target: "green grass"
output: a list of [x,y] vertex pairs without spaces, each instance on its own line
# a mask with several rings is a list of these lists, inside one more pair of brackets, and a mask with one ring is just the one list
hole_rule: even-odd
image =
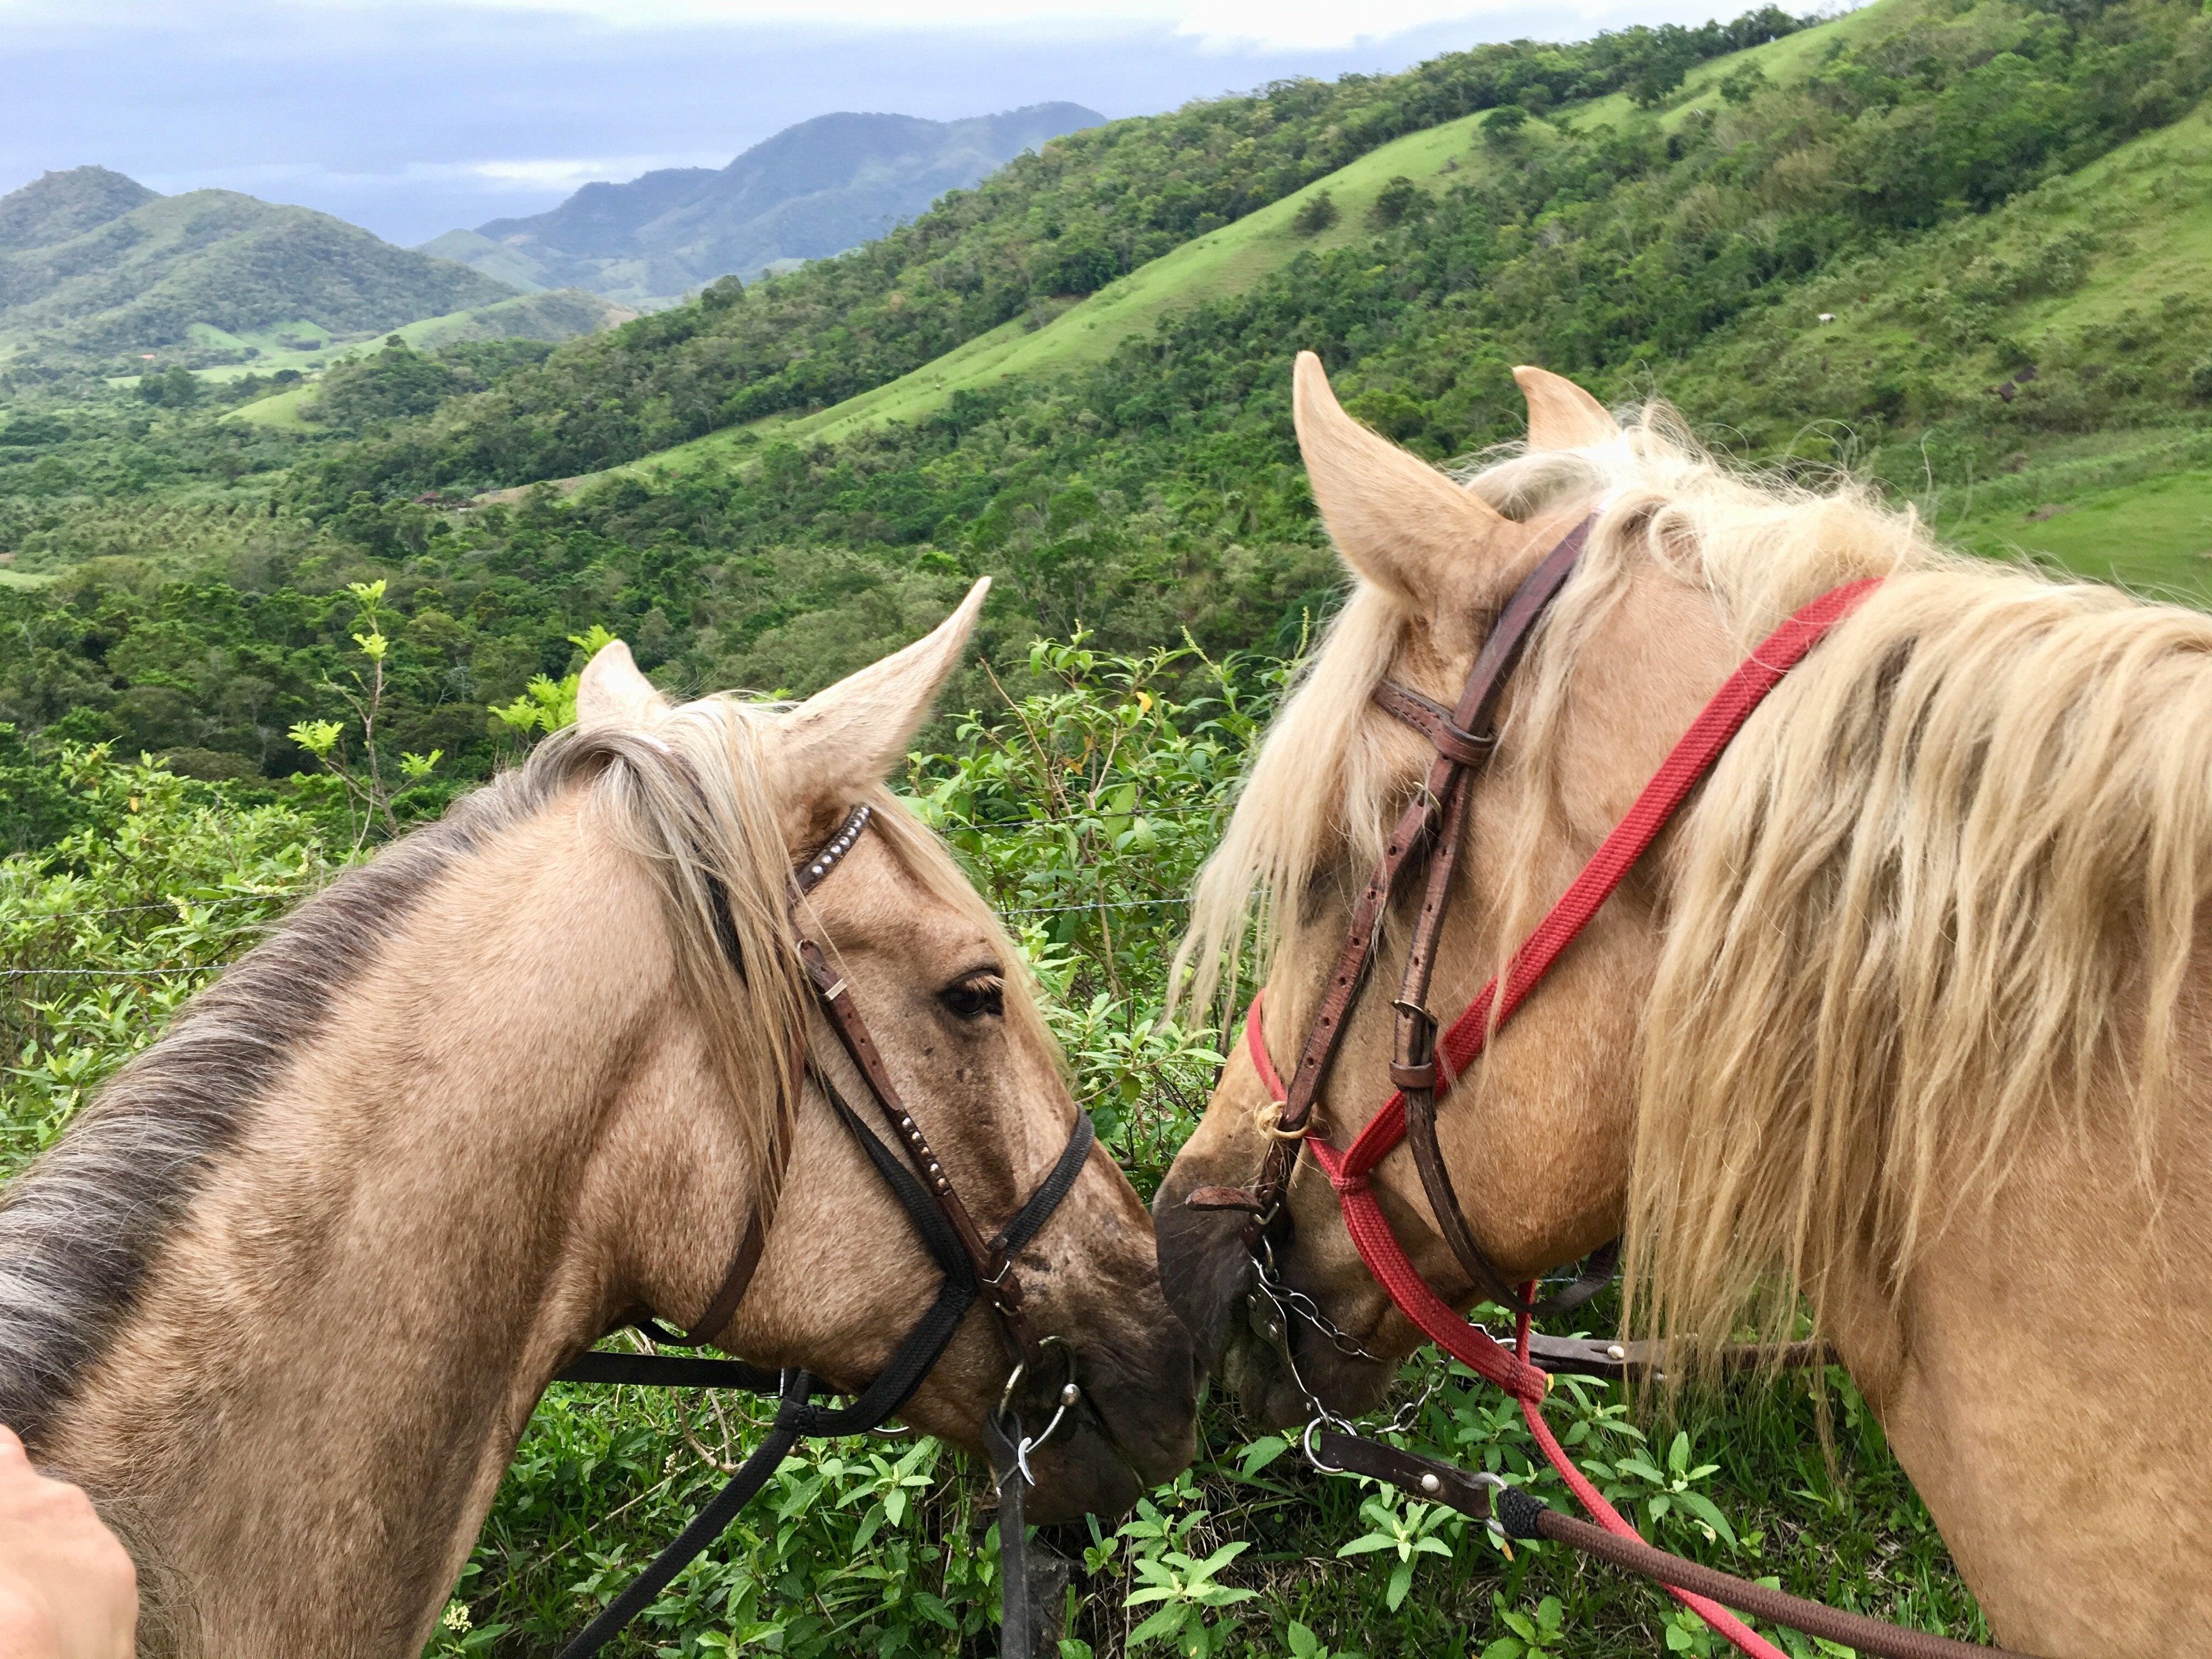
[[2028,510],[1970,520],[1953,534],[1959,544],[1990,556],[2027,558],[2096,580],[2114,582],[2147,596],[2212,608],[2212,469],[2182,471],[2060,499]]
[[259,427],[283,430],[305,429],[307,424],[301,416],[303,410],[314,396],[316,386],[311,382],[241,406],[227,417]]
[[17,571],[13,569],[0,568],[0,587],[33,588],[44,586],[54,580],[52,574]]
[[[783,415],[718,431],[611,471],[611,475],[676,476],[730,457],[763,436],[826,445],[883,423],[926,419],[962,390],[979,390],[1018,376],[1048,377],[1099,363],[1126,339],[1150,331],[1171,312],[1244,293],[1305,252],[1352,244],[1371,234],[1366,216],[1383,186],[1398,176],[1437,191],[1495,165],[1481,142],[1478,114],[1401,137],[1224,228],[1194,239],[1034,326],[1030,318],[1013,320],[901,378],[824,410],[798,416]],[[1570,108],[1559,118],[1579,127],[1643,120],[1674,125],[1694,107],[1717,101],[1719,82],[1741,64],[1756,61],[1772,79],[1797,78],[1816,67],[1831,43],[1863,31],[1905,2],[1881,0],[1844,18],[1698,68],[1667,112],[1657,115],[1638,110],[1624,93]],[[1308,200],[1326,191],[1340,213],[1335,224],[1317,234],[1299,234],[1291,222]]]
[[[1930,319],[1899,314],[1915,289],[1943,281],[1965,256],[2020,259],[2037,246],[2073,232],[2088,243],[2087,275],[2070,293],[2027,297],[2002,307],[1998,332],[2028,343],[2120,321],[2128,312],[2155,307],[2169,295],[2202,295],[2206,270],[2212,269],[2212,106],[2201,106],[2168,126],[2134,140],[2078,171],[2020,196],[1982,218],[1963,222],[1950,234],[1911,244],[1880,262],[1861,264],[1808,289],[1796,328],[1800,347],[1843,357],[1856,352],[1880,357],[1928,343]],[[1984,348],[1945,352],[1933,368],[1938,382],[1955,394],[2006,377],[1993,350]],[[1826,325],[1816,320],[1824,311],[1838,319]]]

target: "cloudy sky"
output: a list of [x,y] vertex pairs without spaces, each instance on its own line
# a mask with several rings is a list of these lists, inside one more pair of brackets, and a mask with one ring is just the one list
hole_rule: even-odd
[[1113,117],[1144,113],[1290,75],[1396,70],[1454,47],[1522,35],[1570,39],[1636,21],[1697,21],[1747,0],[0,0],[0,193],[52,169],[98,161],[166,192],[217,185],[325,210],[410,245],[451,228],[550,208],[579,184],[672,165],[718,165],[787,125],[833,110],[889,111],[945,119],[1052,100],[1072,100]]

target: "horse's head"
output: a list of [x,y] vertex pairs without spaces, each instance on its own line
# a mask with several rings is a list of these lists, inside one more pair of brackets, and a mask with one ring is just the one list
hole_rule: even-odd
[[[793,908],[788,933],[780,917],[738,918],[736,931],[813,942],[880,1052],[883,1071],[985,1240],[1008,1221],[1055,1166],[1078,1115],[1058,1057],[1012,943],[946,853],[883,788],[958,659],[986,586],[981,583],[953,617],[928,637],[781,714],[726,728],[757,746],[751,767],[773,795],[773,826],[787,867],[805,866],[864,802],[874,809],[865,832]],[[682,1097],[690,1127],[745,1166],[720,1224],[696,1236],[661,1237],[639,1264],[640,1295],[671,1319],[696,1319],[714,1297],[756,1191],[774,1194],[764,1253],[720,1346],[764,1364],[801,1366],[847,1389],[873,1378],[933,1302],[942,1279],[908,1218],[831,1103],[825,1080],[886,1146],[900,1138],[819,1005],[800,991],[805,1054],[785,1085],[787,1159],[780,1181],[761,1170],[767,1139],[719,1121],[731,1108],[713,1099],[713,1032],[674,1029],[668,1089]],[[1196,1379],[1188,1338],[1162,1299],[1149,1217],[1105,1148],[1094,1146],[1067,1194],[1013,1263],[1028,1322],[1050,1362],[1033,1366],[1011,1401],[1031,1435],[1052,1415],[1071,1364],[1082,1400],[1030,1463],[1038,1484],[1028,1504],[1032,1519],[1115,1513],[1188,1462],[1193,1445]],[[900,1418],[974,1450],[1009,1380],[1014,1351],[986,1291]],[[728,717],[726,702],[669,711],[618,643],[593,659],[579,690],[580,725],[599,742],[628,732],[699,756],[686,720]]]
[[[1451,707],[1515,586],[1587,515],[1598,514],[1582,561],[1504,691],[1496,748],[1475,780],[1427,1006],[1448,1025],[1502,961],[1504,951],[1567,884],[1736,658],[1729,628],[1705,590],[1667,559],[1663,465],[1580,387],[1537,369],[1516,371],[1530,405],[1528,452],[1461,485],[1348,418],[1310,354],[1298,362],[1295,404],[1298,436],[1322,516],[1353,576],[1354,592],[1257,758],[1228,836],[1202,882],[1193,939],[1204,997],[1218,958],[1232,951],[1259,894],[1266,968],[1265,1041],[1289,1079],[1382,843],[1436,758],[1430,744],[1370,701],[1385,678]],[[1439,1142],[1476,1239],[1498,1267],[1519,1279],[1574,1258],[1617,1233],[1629,1169],[1638,1013],[1657,946],[1662,882],[1641,871],[1439,1111]],[[1265,1234],[1279,1273],[1345,1334],[1339,1341],[1294,1311],[1277,1340],[1265,1305],[1253,1316],[1254,1266],[1246,1214],[1186,1205],[1194,1189],[1251,1184],[1266,1153],[1271,1101],[1240,1041],[1203,1122],[1161,1186],[1156,1212],[1167,1292],[1210,1364],[1270,1423],[1310,1414],[1280,1346],[1310,1386],[1339,1409],[1370,1401],[1419,1339],[1353,1252],[1330,1186],[1310,1157],[1297,1159],[1281,1218]],[[1381,921],[1368,973],[1316,1100],[1317,1128],[1344,1147],[1392,1091],[1393,1002],[1423,884],[1406,880]],[[1403,1148],[1375,1172],[1383,1206],[1422,1273],[1464,1307],[1477,1289],[1445,1246]]]

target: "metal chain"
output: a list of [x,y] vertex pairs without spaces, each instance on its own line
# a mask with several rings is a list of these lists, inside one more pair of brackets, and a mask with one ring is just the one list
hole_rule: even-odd
[[1344,1356],[1378,1364],[1384,1363],[1334,1323],[1312,1299],[1282,1280],[1274,1270],[1271,1244],[1264,1235],[1260,1241],[1260,1252],[1252,1257],[1261,1287],[1281,1311],[1297,1314],[1321,1334]]
[[[1260,1252],[1252,1256],[1259,1290],[1275,1307],[1279,1320],[1296,1314],[1331,1342],[1340,1353],[1377,1364],[1384,1364],[1332,1322],[1312,1299],[1283,1281],[1273,1268],[1271,1246],[1263,1236]],[[1361,1433],[1358,1424],[1328,1407],[1299,1370],[1285,1326],[1274,1343],[1302,1398],[1313,1413],[1299,1442],[1309,1462],[1321,1473],[1343,1473],[1322,1461],[1315,1451],[1312,1436],[1324,1425],[1353,1436]],[[1449,1364],[1428,1369],[1420,1393],[1402,1402],[1389,1421],[1367,1431],[1373,1437],[1408,1433],[1449,1374]]]

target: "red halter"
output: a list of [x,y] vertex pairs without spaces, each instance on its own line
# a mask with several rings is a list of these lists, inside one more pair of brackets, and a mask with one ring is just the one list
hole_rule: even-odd
[[[1444,1090],[1481,1054],[1492,1031],[1513,1016],[1674,815],[1762,700],[1829,629],[1855,610],[1879,584],[1870,578],[1832,590],[1795,613],[1743,662],[1709,702],[1621,820],[1562,896],[1512,955],[1502,985],[1493,977],[1438,1042],[1439,1074]],[[1370,1173],[1406,1134],[1402,1094],[1394,1092],[1345,1151],[1314,1127],[1303,1139],[1339,1196],[1348,1232],[1365,1265],[1399,1309],[1438,1346],[1519,1400],[1532,1431],[1556,1470],[1588,1510],[1611,1532],[1632,1537],[1635,1532],[1576,1468],[1544,1423],[1540,1408],[1551,1379],[1528,1361],[1528,1316],[1520,1316],[1516,1352],[1456,1313],[1418,1273],[1392,1231],[1370,1186]],[[1715,1602],[1671,1588],[1669,1591],[1743,1651],[1762,1659],[1785,1657]],[[1278,1103],[1288,1096],[1265,1045],[1260,996],[1255,996],[1245,1024],[1247,1048],[1260,1077]]]

